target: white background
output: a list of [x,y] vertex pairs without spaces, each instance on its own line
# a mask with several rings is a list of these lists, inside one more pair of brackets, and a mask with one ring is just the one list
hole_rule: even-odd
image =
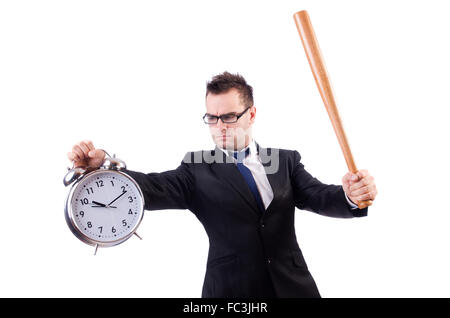
[[294,12],[308,10],[326,62],[348,138],[358,167],[367,169],[375,178],[379,194],[367,218],[335,219],[300,210],[296,211],[296,231],[299,244],[323,297],[450,297],[450,278],[448,185],[449,29],[448,8],[444,1],[228,1],[3,1],[0,5],[1,208],[0,223],[0,297],[200,297],[206,265],[208,238],[200,222],[187,210],[147,211],[138,232],[144,240],[133,238],[120,246],[101,250],[93,257],[93,248],[77,240],[68,229],[63,216],[64,203],[68,190],[61,182],[69,162],[65,156],[76,142],[87,139],[125,160],[130,169],[146,172],[158,172],[176,168],[187,151],[211,149],[214,145],[201,118],[205,111],[204,98],[206,82],[214,75],[226,70],[242,74],[253,87],[257,117],[253,136],[263,146],[299,150],[306,169],[324,183],[339,184],[347,168],[311,73],[293,18]]

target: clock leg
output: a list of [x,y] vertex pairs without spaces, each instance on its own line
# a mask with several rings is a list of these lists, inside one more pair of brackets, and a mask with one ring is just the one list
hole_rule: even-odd
[[135,232],[134,231],[134,235],[135,235],[141,240],[143,239]]

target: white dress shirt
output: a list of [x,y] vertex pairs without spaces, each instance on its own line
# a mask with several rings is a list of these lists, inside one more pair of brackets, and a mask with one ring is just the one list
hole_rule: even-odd
[[[254,179],[262,200],[266,210],[273,198],[273,191],[266,175],[265,170],[257,151],[256,145],[254,139],[252,139],[248,146],[239,152],[245,151],[250,148],[248,156],[244,158],[242,162],[251,172]],[[358,206],[351,202],[345,193],[344,193],[348,203],[352,209],[356,209]],[[237,160],[226,150],[220,147],[217,147],[221,150],[228,156],[230,156],[237,164]]]

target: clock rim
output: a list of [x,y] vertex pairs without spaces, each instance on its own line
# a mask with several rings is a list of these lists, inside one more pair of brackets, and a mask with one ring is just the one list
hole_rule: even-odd
[[[116,170],[104,169],[100,168],[100,169],[95,170],[88,173],[81,178],[76,181],[72,186],[66,199],[65,208],[65,216],[66,222],[73,234],[79,239],[83,242],[91,246],[108,247],[119,245],[129,239],[136,231],[142,221],[144,215],[145,205],[144,197],[141,189],[137,182],[129,175],[124,172]],[[82,182],[82,181],[91,176],[96,174],[105,173],[114,173],[119,174],[130,180],[135,186],[141,199],[142,205],[139,218],[135,225],[130,232],[125,236],[119,239],[114,240],[110,241],[99,241],[91,238],[84,234],[82,230],[78,226],[74,220],[73,209],[71,202],[75,191]]]

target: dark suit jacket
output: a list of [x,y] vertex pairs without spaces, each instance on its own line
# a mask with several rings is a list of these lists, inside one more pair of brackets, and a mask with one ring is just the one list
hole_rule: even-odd
[[[218,148],[206,151],[188,152],[182,162],[176,169],[158,173],[145,174],[140,172],[125,170],[140,186],[144,194],[146,210],[175,209],[190,209],[203,225],[209,238],[210,245],[202,293],[202,297],[321,297],[306,264],[296,238],[294,224],[294,215],[295,207],[331,217],[346,218],[366,216],[368,208],[351,210],[346,199],[342,186],[324,184],[309,174],[300,161],[301,157],[297,151],[273,148],[263,148],[256,144],[261,157],[267,153],[266,158],[261,158],[266,172],[270,172],[272,155],[278,152],[279,168],[277,172],[266,174],[274,194],[273,200],[263,214],[259,212],[257,204],[247,184],[234,163],[227,160],[227,156]],[[202,158],[222,158],[222,162],[216,162]]]

